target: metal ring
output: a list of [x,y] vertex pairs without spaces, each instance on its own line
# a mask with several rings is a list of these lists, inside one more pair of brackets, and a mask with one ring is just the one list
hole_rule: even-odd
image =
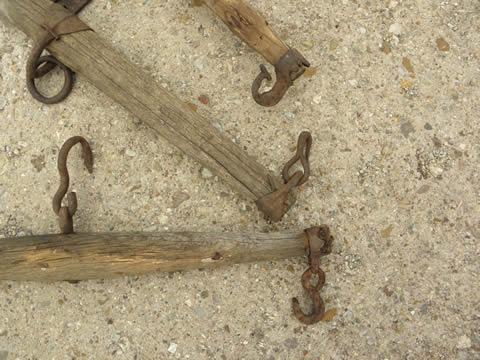
[[[32,96],[37,100],[45,104],[55,104],[60,102],[64,100],[71,92],[73,87],[74,79],[74,75],[71,69],[70,69],[54,57],[50,55],[46,56],[43,56],[38,59],[35,65],[35,69],[32,73],[33,76],[27,76],[27,87]],[[35,80],[35,72],[41,65],[46,63],[50,63],[55,65],[59,67],[64,73],[64,83],[63,87],[59,93],[51,97],[47,97],[41,94],[36,87]]]

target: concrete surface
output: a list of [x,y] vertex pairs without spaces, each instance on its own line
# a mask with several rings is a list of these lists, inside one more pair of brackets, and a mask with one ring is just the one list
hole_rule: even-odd
[[[189,1],[119,0],[93,1],[81,16],[125,55],[151,73],[161,85],[191,104],[260,161],[276,172],[290,156],[296,137],[303,128],[311,130],[315,140],[312,158],[314,176],[299,195],[299,201],[280,225],[267,225],[251,202],[245,201],[131,116],[79,76],[73,95],[64,103],[50,107],[35,102],[26,91],[24,67],[32,42],[10,25],[0,24],[0,235],[7,237],[58,231],[50,203],[57,186],[56,157],[60,145],[70,136],[80,134],[91,140],[96,162],[93,177],[82,168],[77,149],[70,161],[74,189],[78,191],[79,211],[74,220],[78,231],[151,231],[156,230],[269,231],[329,223],[336,238],[333,254],[321,260],[328,279],[323,294],[327,307],[338,310],[333,320],[305,328],[291,316],[290,297],[300,295],[309,306],[298,280],[306,266],[305,259],[241,265],[210,271],[195,271],[102,281],[48,284],[0,282],[0,359],[480,359],[479,265],[480,199],[480,5],[477,0],[454,1],[296,1],[278,0],[254,2],[284,39],[297,48],[315,65],[274,109],[257,107],[248,92],[262,58],[239,42],[207,8],[191,7]],[[208,105],[197,100],[200,95],[208,96]],[[59,73],[49,81],[59,86]]]

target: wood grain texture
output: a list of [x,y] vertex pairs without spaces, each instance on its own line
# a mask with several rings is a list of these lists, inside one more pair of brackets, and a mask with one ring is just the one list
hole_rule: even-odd
[[274,32],[270,27],[267,21],[256,11],[247,4],[241,0],[202,0],[230,29],[235,34],[263,56],[270,64],[274,65],[288,52],[289,48]]
[[0,239],[0,280],[40,281],[83,280],[142,274],[157,271],[172,271],[223,266],[228,264],[288,258],[304,254],[305,236],[303,231],[265,234],[261,233],[255,234],[226,233],[222,234],[183,232],[177,233],[110,233],[30,236],[26,237]]
[[[153,78],[116,51],[103,40],[99,34],[93,31],[85,31],[63,36],[47,48],[55,57],[93,84],[155,130],[165,139],[206,167],[239,193],[252,200],[256,200],[272,192],[280,180],[272,175],[271,173],[215,128],[204,118],[192,111],[184,102],[170,94],[155,82]],[[51,0],[0,0],[0,16],[5,17],[29,36],[36,39],[42,32],[41,26],[52,5]]]

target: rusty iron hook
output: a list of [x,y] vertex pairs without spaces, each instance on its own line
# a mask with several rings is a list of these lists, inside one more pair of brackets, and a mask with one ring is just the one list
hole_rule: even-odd
[[[275,190],[271,193],[257,200],[256,204],[259,210],[266,214],[269,219],[275,222],[280,221],[293,203],[290,199],[290,194],[291,190],[305,183],[310,178],[310,168],[309,159],[312,142],[312,136],[310,132],[304,131],[299,135],[296,154],[285,165],[282,172],[284,183],[279,185],[272,181],[272,186]],[[289,173],[291,169],[299,160],[303,167],[303,171],[299,170],[290,176]]]
[[252,95],[255,101],[260,105],[268,107],[276,105],[283,97],[294,81],[304,73],[306,68],[310,66],[310,63],[296,50],[291,48],[284,56],[282,56],[275,66],[276,81],[272,89],[263,93],[260,93],[260,88],[264,79],[271,81],[272,77],[264,65],[260,65],[260,74],[257,76],[252,85]]
[[[301,308],[297,298],[292,298],[292,308],[294,316],[302,323],[309,325],[319,322],[323,317],[325,313],[325,305],[320,293],[325,283],[325,274],[319,265],[320,256],[328,254],[331,252],[333,240],[328,226],[322,225],[323,226],[313,227],[305,230],[306,245],[309,262],[309,268],[303,274],[301,280],[302,286],[306,291],[311,299],[312,303],[312,311],[308,314],[304,313]],[[317,279],[316,284],[314,281],[314,275]]]
[[295,186],[300,186],[304,184],[309,179],[310,175],[310,164],[309,160],[312,143],[312,137],[311,133],[307,131],[304,131],[299,135],[298,140],[296,154],[285,165],[282,171],[282,175],[286,184],[291,178],[289,172],[290,170],[296,162],[300,161],[303,168],[303,175],[299,181]]
[[[80,136],[74,136],[67,140],[63,145],[59,153],[58,160],[58,169],[60,177],[60,184],[58,189],[53,198],[52,204],[53,210],[59,218],[59,225],[62,234],[70,234],[74,232],[73,227],[73,216],[76,212],[77,208],[77,199],[75,191],[67,193],[69,186],[69,174],[67,166],[67,160],[69,152],[73,146],[79,143],[82,145],[82,156],[84,160],[84,163],[89,173],[93,173],[93,155],[89,144],[86,139]],[[67,206],[62,206],[62,201],[66,194],[67,196]]]
[[[312,303],[312,309],[310,314],[305,314],[301,308],[297,298],[292,298],[292,307],[294,315],[298,320],[307,325],[310,325],[319,322],[323,317],[325,313],[325,307],[324,302],[319,292],[325,283],[325,273],[319,268],[314,271],[313,269],[309,268],[303,273],[301,281],[303,287],[307,292],[311,299]],[[312,281],[314,274],[318,277],[315,286]]]

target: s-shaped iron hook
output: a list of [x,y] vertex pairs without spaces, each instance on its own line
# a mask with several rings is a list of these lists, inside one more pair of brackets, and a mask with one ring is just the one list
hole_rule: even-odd
[[[70,234],[74,232],[73,227],[73,216],[76,212],[77,208],[77,199],[75,191],[67,193],[69,186],[69,174],[67,166],[67,160],[69,152],[73,146],[80,142],[82,149],[82,156],[84,160],[84,163],[89,173],[93,173],[93,155],[89,144],[86,139],[80,136],[74,136],[67,140],[63,145],[59,153],[58,160],[58,169],[60,176],[60,184],[58,189],[53,198],[52,204],[53,210],[59,218],[59,225],[62,234]],[[62,201],[66,194],[67,196],[67,206],[62,206]]]

